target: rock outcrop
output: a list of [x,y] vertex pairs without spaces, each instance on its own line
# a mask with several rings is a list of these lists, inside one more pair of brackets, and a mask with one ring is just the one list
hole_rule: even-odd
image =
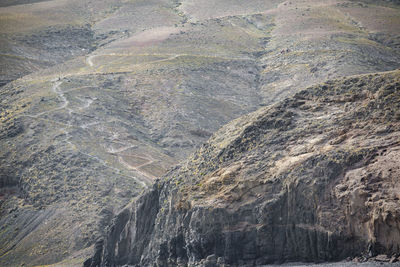
[[86,261],[85,266],[252,266],[278,262],[296,261],[315,262],[340,260],[361,255],[371,257],[379,254],[396,255],[400,254],[400,165],[398,161],[400,154],[400,70],[390,72],[351,77],[311,87],[277,104],[262,109],[233,121],[217,132],[186,161],[158,180],[150,190],[139,197],[116,216],[105,240],[97,247],[96,256]]

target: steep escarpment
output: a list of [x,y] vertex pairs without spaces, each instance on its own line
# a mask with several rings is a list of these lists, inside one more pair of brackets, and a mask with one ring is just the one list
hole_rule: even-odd
[[357,256],[371,257],[380,254],[395,256],[400,253],[400,180],[400,167],[398,160],[400,153],[400,71],[357,76],[327,82],[307,89],[275,105],[267,107],[233,121],[217,132],[186,161],[157,181],[152,188],[129,205],[115,218],[106,238],[97,248],[96,256],[86,261],[85,266],[121,266],[126,264],[141,266],[250,266],[289,261],[332,261]]

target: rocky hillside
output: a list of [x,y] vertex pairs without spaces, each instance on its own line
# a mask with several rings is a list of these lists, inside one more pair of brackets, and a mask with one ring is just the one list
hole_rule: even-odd
[[396,1],[303,0],[299,1],[267,0],[178,0],[48,0],[5,0],[0,3],[0,83],[5,85],[0,88],[0,266],[9,266],[54,264],[58,266],[80,266],[90,255],[97,241],[101,239],[114,215],[150,186],[170,168],[187,157],[221,127],[232,120],[290,96],[309,86],[329,79],[352,75],[395,70],[400,67],[400,8]]
[[101,19],[109,13],[115,5],[110,1],[104,1],[100,4],[95,5],[89,1],[66,1],[62,0],[54,1],[32,0],[6,0],[0,2],[0,86],[30,73],[62,63],[70,59],[87,54],[94,50],[117,32],[109,32],[108,35],[95,33],[92,29],[91,24]]
[[85,266],[120,266],[124,265],[147,266],[250,266],[289,261],[335,261],[357,256],[368,258],[380,254],[397,257],[400,252],[400,166],[398,160],[400,153],[400,71],[357,76],[327,82],[300,92],[272,106],[264,108],[233,121],[217,132],[186,161],[158,180],[148,192],[139,197],[116,217],[105,241],[98,244],[96,255],[86,262]]

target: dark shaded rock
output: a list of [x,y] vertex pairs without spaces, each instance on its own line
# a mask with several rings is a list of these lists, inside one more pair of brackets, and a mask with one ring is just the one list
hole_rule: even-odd
[[103,250],[102,251],[104,242],[103,240],[96,241],[94,249],[95,253],[93,257],[88,259],[84,262],[84,267],[100,266],[99,265],[101,264],[101,257]]

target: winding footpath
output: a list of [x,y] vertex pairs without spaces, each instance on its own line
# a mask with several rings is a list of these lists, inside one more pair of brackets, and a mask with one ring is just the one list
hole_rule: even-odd
[[[47,121],[59,125],[63,125],[59,129],[64,137],[63,141],[73,149],[78,151],[78,153],[82,154],[98,162],[105,167],[112,170],[120,175],[135,179],[141,186],[146,187],[150,185],[155,177],[148,173],[141,171],[140,168],[155,162],[151,157],[138,157],[147,160],[146,163],[139,165],[133,165],[125,162],[121,153],[129,149],[137,147],[138,146],[118,140],[123,146],[117,149],[107,145],[106,153],[116,156],[118,161],[122,167],[131,172],[139,174],[140,175],[133,175],[135,174],[127,175],[121,173],[121,169],[110,165],[104,159],[81,150],[71,140],[71,128],[79,128],[87,130],[91,130],[93,126],[101,124],[114,122],[114,120],[110,121],[98,121],[86,123],[79,125],[73,125],[73,118],[74,114],[80,114],[91,106],[97,98],[92,98],[84,96],[76,97],[82,104],[81,106],[74,108],[70,107],[70,102],[65,94],[60,87],[63,83],[64,76],[50,80],[52,81],[51,91],[56,94],[57,98],[62,102],[58,107],[31,115],[24,115],[25,117]],[[66,123],[59,122],[54,120],[41,117],[59,110],[66,110],[68,113],[68,118]],[[111,142],[115,142],[118,137],[118,133],[113,133],[113,137],[111,138]],[[80,89],[84,87],[69,89],[67,92],[73,91],[75,89]]]

